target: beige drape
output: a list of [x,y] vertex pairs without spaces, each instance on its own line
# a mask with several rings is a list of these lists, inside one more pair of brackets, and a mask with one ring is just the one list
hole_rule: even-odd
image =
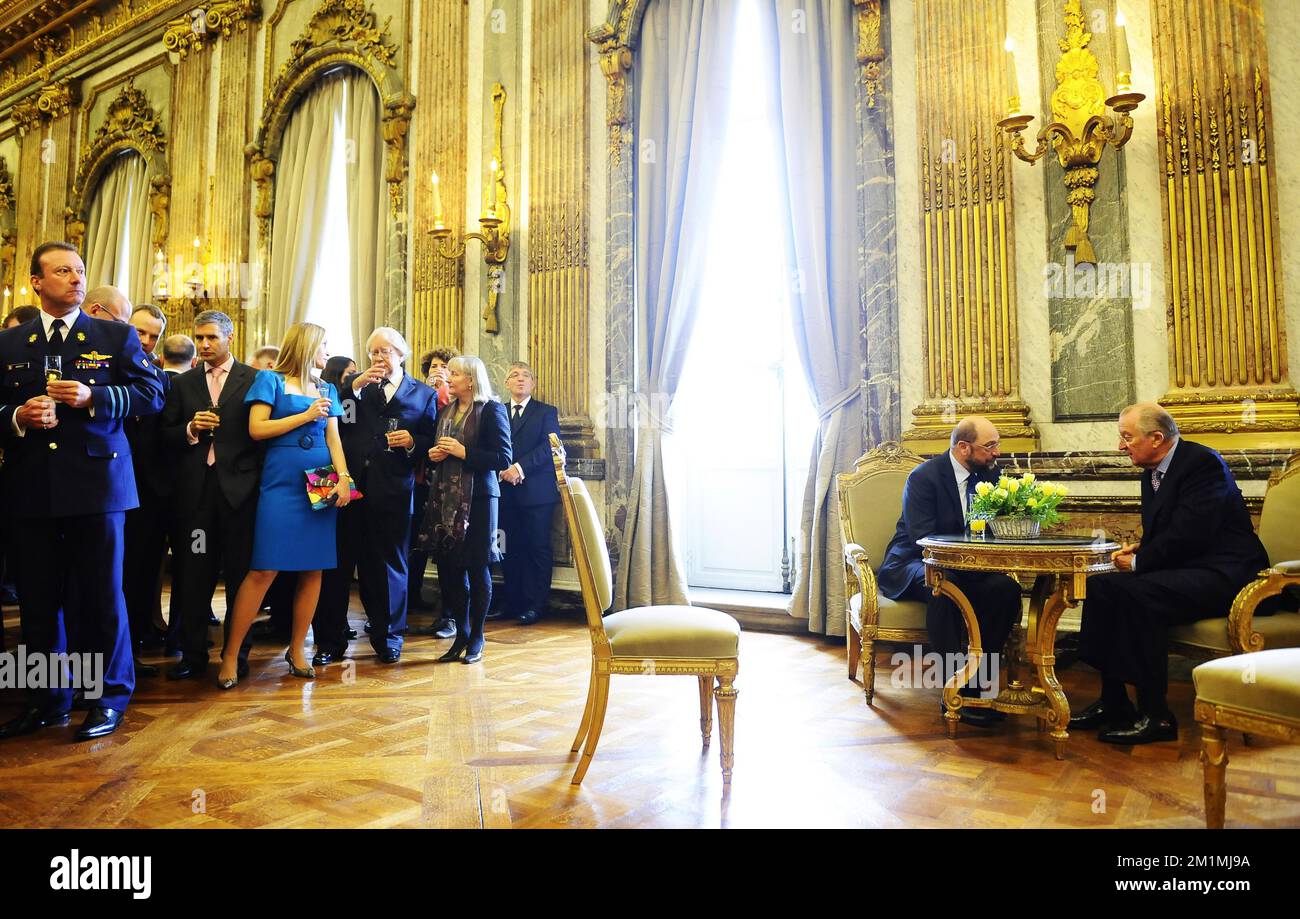
[[84,253],[89,288],[107,284],[117,287],[135,304],[149,301],[152,283],[151,274],[153,263],[150,245],[152,218],[148,205],[147,163],[141,154],[128,152],[115,161],[106,171],[94,193],[87,223]]
[[266,305],[266,333],[268,341],[279,341],[289,325],[305,318],[323,235],[329,180],[329,167],[334,138],[336,117],[344,105],[346,73],[327,76],[303,97],[285,129],[275,175],[275,193],[270,260],[269,301]]
[[344,123],[348,143],[347,174],[352,332],[357,358],[361,358],[367,337],[375,327],[401,325],[401,318],[391,321],[385,305],[386,275],[386,207],[387,195],[384,171],[384,150],[377,94],[370,80],[360,73],[348,77]]

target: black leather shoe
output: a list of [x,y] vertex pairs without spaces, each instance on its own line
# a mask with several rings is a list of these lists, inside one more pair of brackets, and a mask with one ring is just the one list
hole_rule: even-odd
[[458,630],[456,622],[448,618],[444,618],[435,625],[433,631],[434,636],[439,639],[444,639],[455,638]]
[[378,658],[381,663],[388,664],[397,663],[400,659],[400,651],[395,649],[387,649],[378,653]]
[[1069,722],[1069,730],[1090,730],[1100,728],[1104,731],[1131,727],[1137,719],[1137,711],[1130,706],[1125,709],[1112,709],[1099,700],[1087,707],[1077,714],[1072,716]]
[[74,737],[74,741],[84,741],[106,736],[114,732],[123,720],[124,712],[104,707],[94,707],[89,713]]
[[168,669],[166,675],[167,680],[183,680],[199,678],[203,676],[207,668],[207,662],[199,663],[183,659]]
[[1155,719],[1142,715],[1131,727],[1102,731],[1098,736],[1098,740],[1108,743],[1126,745],[1134,745],[1177,740],[1177,725],[1173,717]]
[[26,735],[46,727],[56,727],[68,724],[70,720],[70,712],[50,712],[37,707],[29,707],[22,715],[5,723],[0,726],[0,739],[4,739]]
[[208,619],[208,627],[219,627],[223,624],[214,613],[210,613]]
[[318,650],[313,656],[310,663],[314,667],[327,665],[341,659],[343,655],[325,651]]
[[363,627],[365,634],[371,634],[372,629],[371,624],[368,620]]
[[133,663],[134,669],[136,676],[157,676],[161,669],[155,665],[146,663],[136,658]]
[[345,630],[345,633],[348,640],[355,640],[358,634],[356,630],[350,628]]
[[439,658],[439,662],[452,662],[461,659],[467,644],[457,640],[450,649]]
[[522,625],[530,625],[536,623],[539,618],[538,612],[534,610],[529,610],[518,616],[518,623]]
[[496,610],[490,610],[485,617],[486,621],[496,621],[507,617],[508,615],[506,611],[498,609]]

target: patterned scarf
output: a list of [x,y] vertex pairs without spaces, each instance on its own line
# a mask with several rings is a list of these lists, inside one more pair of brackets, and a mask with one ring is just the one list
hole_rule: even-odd
[[[431,493],[418,539],[421,546],[437,558],[451,556],[462,546],[469,527],[470,510],[473,498],[473,472],[465,469],[464,461],[449,455],[431,471]],[[455,437],[462,445],[471,446],[476,445],[478,424],[484,403],[475,402],[469,409],[459,432],[454,428],[455,405],[443,412],[437,423],[436,437]]]

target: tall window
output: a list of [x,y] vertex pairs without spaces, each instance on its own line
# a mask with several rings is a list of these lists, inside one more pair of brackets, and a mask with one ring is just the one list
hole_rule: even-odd
[[796,280],[788,261],[784,227],[789,224],[782,172],[775,153],[783,142],[777,116],[769,46],[759,25],[759,4],[750,0],[739,9],[729,108],[726,113],[720,178],[709,230],[706,275],[698,292],[701,304],[690,350],[674,404],[673,455],[683,500],[675,514],[685,548],[688,583],[694,586],[788,592],[793,580],[800,508],[817,421],[792,333],[789,293]]

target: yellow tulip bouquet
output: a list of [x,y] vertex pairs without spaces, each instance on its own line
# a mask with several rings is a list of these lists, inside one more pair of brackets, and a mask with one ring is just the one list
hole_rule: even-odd
[[970,501],[968,516],[970,521],[991,521],[996,535],[1002,535],[1000,531],[1013,529],[1004,525],[1013,521],[1023,521],[1029,528],[1028,532],[1020,532],[1018,526],[1014,535],[1036,535],[1042,525],[1052,526],[1062,520],[1057,508],[1067,493],[1066,486],[1037,481],[1033,473],[1026,473],[1018,478],[1002,475],[997,483],[981,482],[976,485],[974,498]]

